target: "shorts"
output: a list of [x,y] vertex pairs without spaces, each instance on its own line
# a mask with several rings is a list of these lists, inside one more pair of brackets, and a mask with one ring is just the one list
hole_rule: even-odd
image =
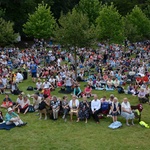
[[33,77],[31,78],[36,78],[37,76],[36,77],[36,72],[33,72],[31,76]]

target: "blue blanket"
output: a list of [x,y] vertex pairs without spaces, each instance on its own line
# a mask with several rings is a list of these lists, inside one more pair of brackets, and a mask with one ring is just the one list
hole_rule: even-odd
[[0,130],[5,129],[5,130],[9,130],[17,126],[14,125],[16,124],[6,125],[6,123],[2,123],[1,125],[0,123]]
[[108,126],[108,127],[112,129],[116,129],[122,126],[122,123],[118,121],[117,121],[115,122],[114,122]]

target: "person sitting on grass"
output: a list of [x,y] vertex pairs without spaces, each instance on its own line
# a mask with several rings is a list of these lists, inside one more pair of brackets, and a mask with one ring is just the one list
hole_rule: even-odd
[[18,115],[21,111],[21,113],[26,114],[28,111],[30,103],[30,101],[27,96],[24,96],[23,99],[23,101],[21,105],[19,105],[18,110]]
[[1,110],[0,112],[0,122],[1,124],[4,120],[3,114]]
[[87,85],[84,90],[84,96],[86,96],[88,98],[92,96],[92,87],[91,89],[90,85]]
[[79,100],[75,98],[77,97],[74,95],[72,97],[72,101],[71,99],[69,103],[70,111],[70,118],[72,122],[73,118],[73,114],[75,114],[77,117],[78,119],[78,114],[79,104]]
[[74,88],[74,93],[73,94],[77,96],[79,99],[82,95],[81,94],[81,90],[79,86],[77,84]]
[[140,103],[144,103],[149,102],[149,100],[146,96],[146,93],[143,88],[141,88],[138,94],[138,98]]
[[39,94],[34,94],[32,95],[31,96],[32,100],[33,98],[33,106],[35,111],[37,112],[39,108],[39,104],[41,103],[42,99],[43,98],[37,95]]
[[13,106],[13,103],[11,99],[10,99],[8,94],[6,94],[2,104],[1,107],[4,108],[8,108]]
[[14,124],[18,127],[24,126],[28,123],[22,121],[19,116],[20,115],[17,115],[14,111],[13,113],[13,109],[10,107],[9,106],[8,111],[6,114],[5,119],[6,125]]
[[111,110],[111,114],[113,119],[113,122],[117,121],[117,117],[120,113],[120,106],[119,108],[120,105],[117,98],[115,96],[111,105],[111,109],[109,110]]

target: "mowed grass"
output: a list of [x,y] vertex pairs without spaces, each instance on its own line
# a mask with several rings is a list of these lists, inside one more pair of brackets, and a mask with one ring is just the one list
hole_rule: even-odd
[[[142,149],[146,150],[150,150],[150,141],[149,143],[150,135],[150,130],[140,126],[138,123],[138,120],[135,120],[135,126],[127,127],[125,124],[125,119],[119,116],[118,120],[122,122],[123,126],[121,128],[113,130],[107,127],[112,123],[112,118],[105,118],[100,120],[100,124],[96,124],[92,117],[86,125],[83,120],[76,124],[76,117],[73,122],[69,122],[69,114],[68,116],[68,120],[66,123],[59,115],[59,118],[56,122],[50,119],[46,120],[38,120],[39,116],[35,115],[38,113],[28,113],[25,115],[19,114],[23,121],[28,122],[27,126],[19,128],[14,128],[9,131],[4,130],[0,130],[0,139],[1,143],[0,150],[135,150],[137,149],[142,150]],[[114,94],[118,98],[121,103],[124,97],[128,97],[131,104],[138,104],[138,98],[133,96],[122,94],[118,94],[117,91],[112,92],[100,91],[95,91],[94,89],[93,93],[98,94],[99,98],[103,97],[104,95],[109,99],[110,94]],[[32,82],[30,76],[29,79],[24,81],[24,82],[19,84],[19,88],[25,92],[26,94],[30,93],[30,94],[35,92],[31,91],[33,92],[26,91],[28,86],[36,86]],[[150,113],[150,109],[148,104],[143,104],[144,108],[142,114],[142,120],[149,124],[150,124],[150,119],[149,115]],[[50,94],[60,97],[64,95],[59,93],[58,93],[58,89]],[[11,95],[10,94],[10,98],[14,101],[16,101],[17,96]],[[0,95],[0,101],[1,103],[5,95]],[[84,88],[85,82],[81,83],[82,89]],[[2,109],[4,115],[6,114],[6,110]],[[71,95],[69,94],[69,100],[71,99]],[[90,97],[89,101],[93,99]]]

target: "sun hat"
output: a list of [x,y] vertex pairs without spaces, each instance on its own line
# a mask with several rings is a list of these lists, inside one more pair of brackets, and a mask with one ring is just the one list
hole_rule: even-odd
[[10,106],[8,109],[8,113],[9,112],[13,110]]
[[114,97],[113,93],[112,95],[111,93],[110,97]]

